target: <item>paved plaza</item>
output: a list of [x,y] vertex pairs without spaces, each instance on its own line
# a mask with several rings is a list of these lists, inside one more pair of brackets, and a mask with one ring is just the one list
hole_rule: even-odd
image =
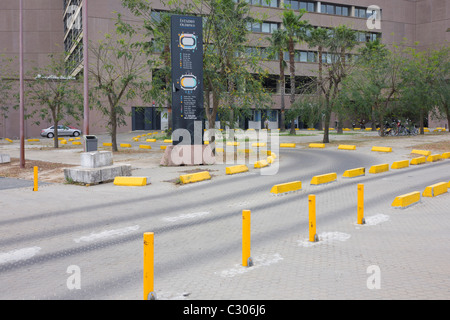
[[[192,167],[163,167],[158,164],[164,152],[158,149],[161,142],[154,143],[150,152],[122,152],[114,155],[114,163],[131,163],[133,176],[148,177],[150,183],[142,187],[122,187],[109,183],[87,186],[42,180],[38,192],[32,192],[32,185],[12,178],[0,180],[0,296],[2,300],[39,299],[143,300],[143,233],[153,232],[155,236],[154,289],[158,300],[287,300],[432,299],[447,300],[450,296],[450,192],[432,198],[422,196],[420,202],[404,209],[394,208],[391,204],[397,196],[424,189],[438,182],[450,182],[450,159],[374,174],[367,173],[371,166],[412,158],[411,150],[421,146],[433,149],[434,153],[442,153],[449,140],[448,134],[380,139],[375,133],[363,133],[356,135],[330,136],[334,142],[322,149],[308,149],[308,143],[321,141],[321,134],[302,131],[300,136],[280,136],[280,142],[296,143],[296,148],[280,148],[273,166],[279,166],[275,175],[263,175],[249,164],[249,172],[233,175],[225,175],[226,164]],[[27,147],[27,159],[78,165],[81,150],[72,148],[47,149],[37,145]],[[251,255],[254,266],[242,267],[242,210],[251,210]],[[180,175],[195,170],[209,170],[212,180],[185,185],[176,182]],[[316,223],[318,242],[309,242],[308,195],[316,195]],[[301,180],[303,189],[281,195],[270,194],[273,185]],[[357,225],[357,184],[364,184],[365,225]],[[323,185],[311,185],[312,177],[332,172],[337,173],[337,180]],[[1,143],[0,152],[10,154],[12,159],[18,158],[18,144]],[[367,174],[354,178],[343,178],[344,171],[365,166]],[[370,149],[375,145],[392,147],[392,152],[375,152]],[[356,150],[338,150],[340,143],[356,145]],[[123,134],[120,139],[128,142],[134,134]],[[78,275],[78,287],[71,286],[74,274]],[[107,140],[107,136],[99,136],[100,143]]]

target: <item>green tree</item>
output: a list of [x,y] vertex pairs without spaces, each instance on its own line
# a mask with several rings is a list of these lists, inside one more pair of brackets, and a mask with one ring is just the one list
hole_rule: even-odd
[[438,109],[441,115],[446,117],[448,124],[449,129],[450,127],[450,47],[447,45],[445,45],[441,48],[433,51],[433,54],[436,55],[436,58],[439,62],[439,66],[434,74],[436,81],[435,79],[434,85],[432,91],[435,98],[435,102]]
[[[73,78],[65,76],[68,66],[65,60],[65,55],[49,55],[50,61],[48,65],[42,68],[34,68],[30,74],[31,81],[27,81],[27,88],[26,93],[30,106],[37,107],[26,116],[32,117],[38,114],[40,119],[49,121],[53,124],[54,130],[54,148],[59,148],[58,133],[57,128],[61,121],[71,118],[78,121],[82,113],[83,101],[80,82]],[[41,121],[37,120],[35,124],[39,125]]]
[[[282,21],[283,26],[285,30],[286,40],[288,48],[289,60],[290,82],[290,99],[291,107],[294,103],[296,98],[295,63],[295,45],[300,42],[304,41],[306,39],[307,31],[310,27],[308,21],[302,20],[303,16],[307,11],[303,9],[300,10],[297,16],[294,11],[286,8],[283,12]],[[291,119],[291,125],[290,134],[295,134],[295,119]]]
[[7,119],[10,105],[12,100],[12,92],[14,80],[17,76],[14,76],[11,69],[11,65],[13,62],[13,58],[8,58],[3,55],[0,55],[0,120]]
[[113,151],[118,151],[117,144],[117,128],[126,124],[125,117],[127,113],[123,107],[124,102],[132,100],[141,95],[148,90],[150,85],[148,63],[147,56],[142,48],[133,45],[132,38],[137,36],[132,29],[124,33],[124,30],[120,30],[114,35],[106,34],[104,39],[90,45],[90,51],[94,58],[92,64],[89,69],[92,83],[91,88],[91,98],[96,106],[108,120],[107,127],[110,133]]

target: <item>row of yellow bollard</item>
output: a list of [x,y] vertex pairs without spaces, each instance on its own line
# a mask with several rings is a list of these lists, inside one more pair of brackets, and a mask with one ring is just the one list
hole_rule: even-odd
[[[154,291],[154,233],[144,233],[144,270],[143,274],[144,286],[144,300],[156,300],[156,295]],[[251,256],[251,210],[242,210],[242,266],[247,267],[253,266],[253,262]],[[309,205],[309,242],[318,242],[319,240],[316,230],[316,195],[309,195],[308,199]],[[365,224],[364,217],[364,184],[358,184],[357,203],[357,224]]]

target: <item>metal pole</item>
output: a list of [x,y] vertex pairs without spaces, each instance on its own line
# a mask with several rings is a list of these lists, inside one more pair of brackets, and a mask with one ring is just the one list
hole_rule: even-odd
[[20,93],[19,114],[20,120],[19,118],[20,126],[19,124],[20,130],[20,167],[25,169],[25,153],[24,148],[25,144],[24,129],[24,78],[23,55],[23,0],[20,0],[19,5],[19,61]]
[[88,0],[83,0],[82,14],[83,40],[83,49],[84,71],[84,118],[83,129],[84,135],[89,135],[89,83],[88,78],[89,74],[88,45]]

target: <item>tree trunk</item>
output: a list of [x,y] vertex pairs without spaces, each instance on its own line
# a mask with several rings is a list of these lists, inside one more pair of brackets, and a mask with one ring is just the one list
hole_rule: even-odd
[[332,114],[328,111],[325,112],[325,117],[324,132],[323,143],[329,143],[329,126],[331,115]]
[[286,130],[285,121],[285,79],[284,66],[283,62],[284,62],[283,56],[283,52],[281,49],[279,53],[280,58],[279,58],[280,78],[280,90],[281,106],[281,110],[280,131],[283,132]]
[[445,108],[447,117],[448,125],[448,129],[450,133],[450,108],[448,107]]
[[419,123],[420,121],[420,134],[423,135],[424,135],[424,112],[423,108],[420,108]]
[[[296,88],[295,81],[295,65],[294,54],[295,56],[294,44],[293,40],[289,40],[289,51],[290,71],[290,85],[291,89],[290,94],[290,108],[292,108],[295,101],[295,92]],[[295,135],[295,120],[293,119],[292,118],[291,123],[290,134]]]
[[59,139],[58,130],[58,119],[54,110],[52,110],[52,115],[54,126],[54,147],[55,149],[59,148]]
[[110,115],[111,131],[112,152],[116,152],[118,151],[117,142],[117,119],[116,110],[114,105],[112,105],[110,111]]

